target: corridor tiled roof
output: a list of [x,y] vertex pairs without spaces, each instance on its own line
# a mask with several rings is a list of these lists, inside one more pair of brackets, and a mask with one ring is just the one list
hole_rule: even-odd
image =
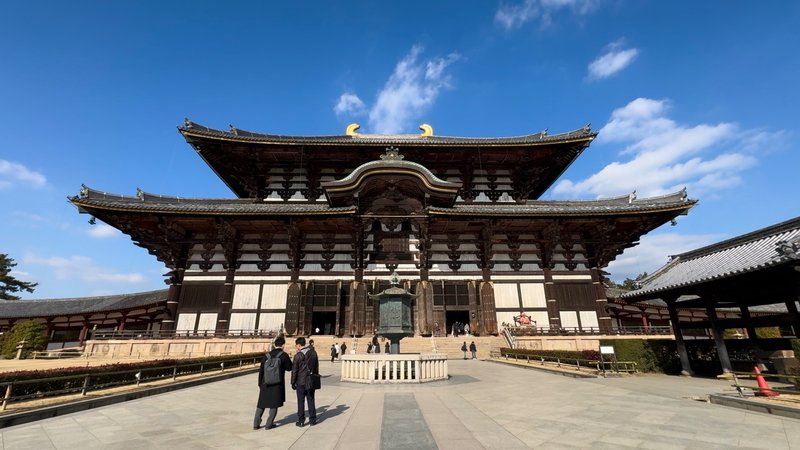
[[129,310],[157,305],[166,302],[168,289],[137,293],[89,297],[31,300],[0,301],[0,319],[17,319],[43,317],[51,317],[77,315],[100,312],[107,312]]
[[642,282],[642,288],[623,294],[620,298],[631,299],[650,294],[724,278],[764,269],[800,259],[800,217],[705,247],[671,257],[670,262]]

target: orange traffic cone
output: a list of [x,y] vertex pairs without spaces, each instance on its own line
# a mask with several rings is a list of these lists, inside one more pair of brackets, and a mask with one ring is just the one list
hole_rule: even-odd
[[758,396],[774,397],[779,395],[779,393],[772,390],[769,387],[763,376],[762,376],[758,366],[755,366],[754,369],[756,375],[756,379],[758,384],[758,390],[755,395]]

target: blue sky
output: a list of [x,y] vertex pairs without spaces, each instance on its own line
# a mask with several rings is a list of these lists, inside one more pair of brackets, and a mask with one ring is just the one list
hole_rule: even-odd
[[606,269],[617,280],[655,269],[667,261],[667,256],[800,216],[797,182],[800,150],[797,141],[800,68],[800,2],[779,1],[762,4],[734,1],[682,2],[618,0],[539,0],[500,2],[413,2],[6,2],[0,10],[0,197],[3,201],[0,250],[17,260],[16,277],[40,283],[37,291],[23,298],[51,298],[140,291],[164,287],[160,262],[102,223],[92,226],[65,200],[83,184],[108,192],[133,194],[137,187],[152,193],[200,197],[233,197],[231,193],[175,131],[184,118],[222,129],[233,123],[237,128],[276,134],[342,134],[348,122],[361,122],[361,132],[417,133],[419,123],[430,123],[438,135],[500,136],[569,131],[590,122],[601,135],[543,198],[594,198],[626,194],[635,189],[640,197],[686,188],[701,203],[675,227],[665,226],[650,234]]

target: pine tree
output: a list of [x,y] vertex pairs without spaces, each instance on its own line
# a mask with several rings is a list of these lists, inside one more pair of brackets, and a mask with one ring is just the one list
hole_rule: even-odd
[[7,254],[0,254],[0,300],[19,300],[20,296],[12,295],[23,290],[32,293],[39,283],[33,283],[21,281],[10,275],[11,270],[17,265],[12,258],[9,258]]

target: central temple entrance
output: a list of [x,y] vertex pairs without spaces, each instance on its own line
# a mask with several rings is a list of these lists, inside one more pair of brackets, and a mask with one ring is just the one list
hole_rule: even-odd
[[460,322],[462,324],[467,324],[470,322],[469,311],[446,311],[446,322],[447,326],[446,330],[447,334],[452,334],[453,326],[456,322]]
[[[331,335],[335,333],[336,316],[336,312],[312,312],[312,329],[314,334]],[[319,332],[315,331],[319,328]]]

